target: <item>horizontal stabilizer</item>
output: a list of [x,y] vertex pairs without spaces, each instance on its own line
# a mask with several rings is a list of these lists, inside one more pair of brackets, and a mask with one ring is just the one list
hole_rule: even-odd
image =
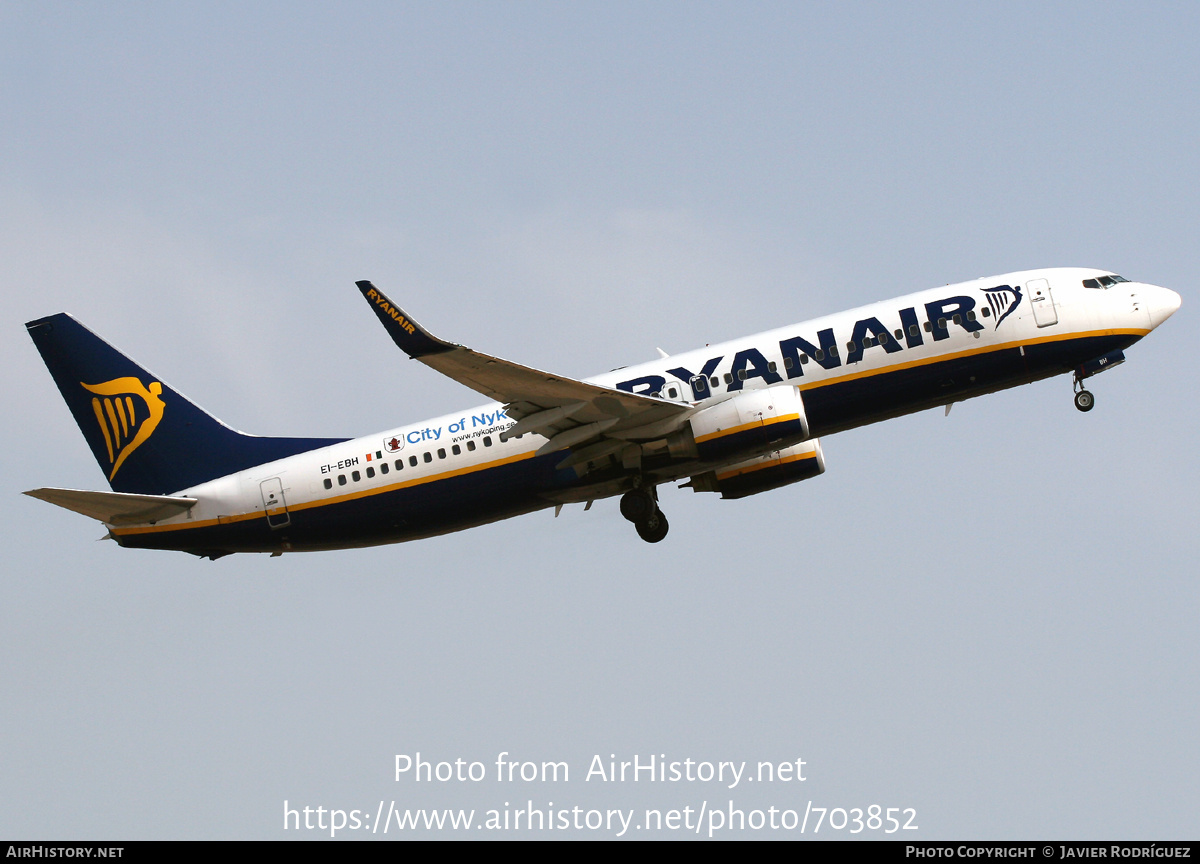
[[109,524],[115,525],[158,521],[182,513],[197,503],[195,498],[53,488],[41,488],[24,492],[25,494]]

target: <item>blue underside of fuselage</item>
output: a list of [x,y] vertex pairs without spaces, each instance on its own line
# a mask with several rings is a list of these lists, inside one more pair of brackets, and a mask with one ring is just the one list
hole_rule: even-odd
[[1139,336],[1122,334],[1107,336],[1093,336],[1007,348],[960,357],[941,362],[891,371],[805,390],[803,397],[812,437],[817,437],[993,392],[1069,372],[1088,360],[1114,350],[1123,350],[1137,341]]
[[[118,539],[122,546],[179,550],[214,556],[235,552],[304,551],[378,545],[443,534],[552,506],[555,493],[623,474],[619,466],[579,478],[573,470],[555,470],[564,453],[558,452],[342,501],[292,510],[287,526],[271,529],[264,516],[205,527],[121,535]],[[1002,349],[909,368],[882,372],[803,390],[803,399],[812,437],[816,437],[1068,372],[1088,359],[1128,347],[1139,339],[1134,334],[1085,337]],[[799,377],[790,382],[802,386],[806,381]]]

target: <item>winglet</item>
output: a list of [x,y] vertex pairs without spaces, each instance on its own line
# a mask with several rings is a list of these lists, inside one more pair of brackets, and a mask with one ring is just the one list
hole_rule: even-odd
[[363,280],[356,282],[357,287],[368,301],[395,344],[412,358],[417,359],[429,355],[453,350],[459,346],[437,338],[417,324],[369,281]]

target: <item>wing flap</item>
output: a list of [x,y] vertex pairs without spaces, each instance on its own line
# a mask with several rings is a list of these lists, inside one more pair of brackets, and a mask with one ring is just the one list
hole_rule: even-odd
[[152,522],[178,515],[195,505],[199,499],[192,498],[53,488],[40,488],[23,493],[111,525]]

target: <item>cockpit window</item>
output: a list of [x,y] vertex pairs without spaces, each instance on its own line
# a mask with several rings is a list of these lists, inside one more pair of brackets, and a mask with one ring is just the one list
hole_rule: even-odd
[[1106,289],[1115,284],[1131,281],[1123,277],[1115,274],[1089,279],[1083,280],[1083,287],[1091,289]]

